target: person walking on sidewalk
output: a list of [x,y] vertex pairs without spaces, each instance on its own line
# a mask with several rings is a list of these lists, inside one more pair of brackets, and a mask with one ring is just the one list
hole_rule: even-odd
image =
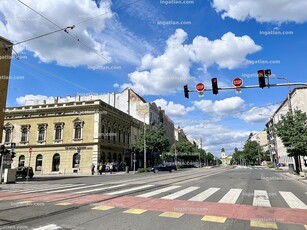
[[91,168],[91,172],[93,176],[95,172],[95,166],[92,162]]

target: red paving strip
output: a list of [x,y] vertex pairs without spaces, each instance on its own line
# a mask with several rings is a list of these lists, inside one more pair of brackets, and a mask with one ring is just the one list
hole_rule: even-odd
[[43,202],[54,202],[60,200],[65,200],[66,203],[66,199],[69,199],[74,197],[81,196],[77,194],[64,193],[54,194],[47,194],[41,193],[41,196],[37,197],[29,198],[27,198],[28,201]]
[[280,208],[273,208],[252,206],[248,205],[215,203],[213,202],[199,202],[180,200],[166,200],[154,198],[148,198],[125,196],[123,197],[117,198],[104,202],[104,205],[111,205],[118,204],[119,207],[126,208],[133,208],[164,212],[176,212],[195,215],[211,215],[243,220],[249,220],[275,222],[286,224],[298,224],[307,225],[307,210],[302,209]]

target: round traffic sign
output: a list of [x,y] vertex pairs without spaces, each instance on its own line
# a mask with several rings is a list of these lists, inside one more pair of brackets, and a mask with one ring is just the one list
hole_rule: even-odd
[[204,91],[205,87],[203,83],[197,83],[196,88],[197,91],[200,92]]
[[234,78],[233,81],[233,85],[236,87],[241,87],[243,83],[243,80],[241,78],[237,77],[238,78]]

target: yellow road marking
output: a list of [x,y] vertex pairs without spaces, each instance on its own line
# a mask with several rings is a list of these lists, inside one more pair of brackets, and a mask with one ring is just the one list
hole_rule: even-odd
[[16,203],[20,204],[24,204],[33,203],[33,201],[21,201]]
[[201,220],[204,221],[213,222],[222,223],[226,223],[224,222],[228,219],[226,217],[222,217],[216,216],[205,215]]
[[165,212],[159,215],[159,216],[163,217],[178,218],[179,218],[183,215],[185,215],[183,213],[173,212]]
[[97,206],[91,209],[96,210],[100,210],[104,211],[109,210],[115,208],[112,206]]
[[276,223],[274,222],[257,221],[251,221],[250,224],[251,227],[265,228],[269,228],[278,229],[278,227]]
[[66,202],[63,202],[55,204],[56,205],[64,206],[73,204],[71,203]]
[[131,209],[124,211],[124,213],[135,214],[141,214],[147,211],[148,210],[140,209]]

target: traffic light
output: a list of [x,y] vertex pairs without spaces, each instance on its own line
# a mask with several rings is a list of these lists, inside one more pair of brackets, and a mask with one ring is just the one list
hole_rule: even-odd
[[258,74],[259,86],[260,88],[264,88],[266,86],[265,77],[265,71],[263,70],[258,70]]
[[211,79],[212,83],[212,90],[213,94],[217,95],[218,93],[218,87],[217,78],[213,78]]
[[272,70],[268,69],[266,70],[265,71],[265,76],[269,77],[271,75],[271,71]]
[[189,98],[189,93],[188,86],[186,85],[184,85],[184,94],[185,98]]

